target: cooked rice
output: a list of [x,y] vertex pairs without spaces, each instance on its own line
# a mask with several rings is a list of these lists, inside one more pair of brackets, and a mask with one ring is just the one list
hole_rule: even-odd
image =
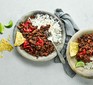
[[93,69],[93,62],[89,62],[91,63],[85,63],[87,64],[83,67],[86,69]]
[[35,15],[35,18],[31,19],[30,17],[30,19],[32,23],[32,25],[37,26],[38,26],[38,28],[39,30],[42,25],[44,26],[49,25],[50,25],[50,27],[49,31],[52,35],[53,36],[48,38],[48,39],[54,42],[61,43],[62,41],[62,33],[61,35],[62,31],[61,33],[62,30],[60,26],[59,21],[58,21],[54,18],[53,17],[48,15],[49,14],[42,15],[44,14],[39,14]]

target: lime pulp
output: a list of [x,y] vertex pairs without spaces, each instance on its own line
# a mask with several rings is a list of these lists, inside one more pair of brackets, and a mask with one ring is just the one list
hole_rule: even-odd
[[76,67],[84,67],[85,65],[86,64],[82,61],[78,61],[76,64]]
[[3,33],[4,31],[4,26],[1,22],[0,24],[0,33]]

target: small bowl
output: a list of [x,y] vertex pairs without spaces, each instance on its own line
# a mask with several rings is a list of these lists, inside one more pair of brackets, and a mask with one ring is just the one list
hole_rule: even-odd
[[74,71],[78,74],[84,77],[89,78],[93,78],[93,69],[87,70],[89,69],[85,69],[82,67],[76,68],[75,65],[77,61],[75,57],[71,58],[70,53],[70,42],[75,42],[77,39],[78,38],[82,36],[82,35],[86,33],[86,34],[93,33],[93,29],[87,29],[85,30],[81,30],[74,34],[70,40],[68,44],[67,49],[66,56],[67,54],[67,60],[69,64],[73,71]]
[[[33,11],[28,13],[22,17],[21,17],[20,21],[19,19],[14,28],[14,42],[15,40],[15,36],[17,31],[19,31],[17,27],[18,26],[20,22],[24,21],[29,17],[32,15],[41,14],[47,14],[53,17],[57,20],[58,20],[62,30],[62,39],[63,37],[62,43],[58,45],[58,49],[61,50],[63,47],[65,40],[65,31],[63,22],[55,15],[52,14],[48,12],[42,11]],[[16,47],[16,48],[19,53],[20,54],[24,57],[33,61],[47,61],[53,59],[55,57],[56,57],[57,54],[56,51],[55,51],[47,56],[38,57],[38,58],[29,54],[23,50],[20,49],[20,47]]]

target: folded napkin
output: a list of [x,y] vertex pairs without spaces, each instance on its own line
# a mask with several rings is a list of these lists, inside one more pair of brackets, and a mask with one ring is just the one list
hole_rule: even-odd
[[[62,54],[66,61],[66,68],[67,66],[69,67],[64,69],[69,70],[71,69],[68,65],[68,63],[66,59],[66,52],[67,44],[72,36],[79,30],[78,27],[74,22],[69,14],[63,12],[62,9],[56,9],[55,11],[55,15],[64,23],[64,27],[66,32],[66,36],[65,43],[62,50],[61,51]],[[58,56],[54,58],[54,62],[57,63],[61,62],[60,61],[59,57]],[[73,71],[71,75],[75,75],[75,74]],[[70,73],[71,73],[71,72],[70,71]]]

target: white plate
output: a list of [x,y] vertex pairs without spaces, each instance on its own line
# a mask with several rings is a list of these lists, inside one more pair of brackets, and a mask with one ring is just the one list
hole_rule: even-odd
[[[62,39],[63,37],[62,43],[58,45],[58,49],[61,50],[63,47],[65,40],[65,31],[63,22],[61,21],[60,20],[58,17],[50,13],[42,11],[33,11],[29,13],[28,13],[25,15],[19,20],[18,21],[15,26],[14,29],[14,42],[15,40],[15,36],[17,31],[19,31],[17,27],[18,26],[20,22],[24,21],[30,16],[36,14],[47,14],[54,17],[54,18],[58,20],[60,25],[62,29]],[[24,57],[31,60],[36,61],[47,61],[52,59],[57,55],[56,51],[55,51],[47,56],[40,57],[38,58],[29,54],[23,50],[20,49],[20,47],[16,47],[17,51]]]
[[77,61],[75,57],[71,58],[70,54],[69,50],[70,52],[70,50],[69,46],[70,42],[75,42],[77,39],[78,38],[82,36],[83,34],[88,33],[86,34],[91,33],[93,33],[93,29],[85,29],[87,30],[83,30],[79,31],[73,35],[68,44],[67,48],[67,52],[66,53],[68,62],[73,71],[74,71],[78,74],[84,77],[91,78],[93,78],[93,69],[87,70],[89,69],[85,69],[82,67],[76,68],[75,65]]

